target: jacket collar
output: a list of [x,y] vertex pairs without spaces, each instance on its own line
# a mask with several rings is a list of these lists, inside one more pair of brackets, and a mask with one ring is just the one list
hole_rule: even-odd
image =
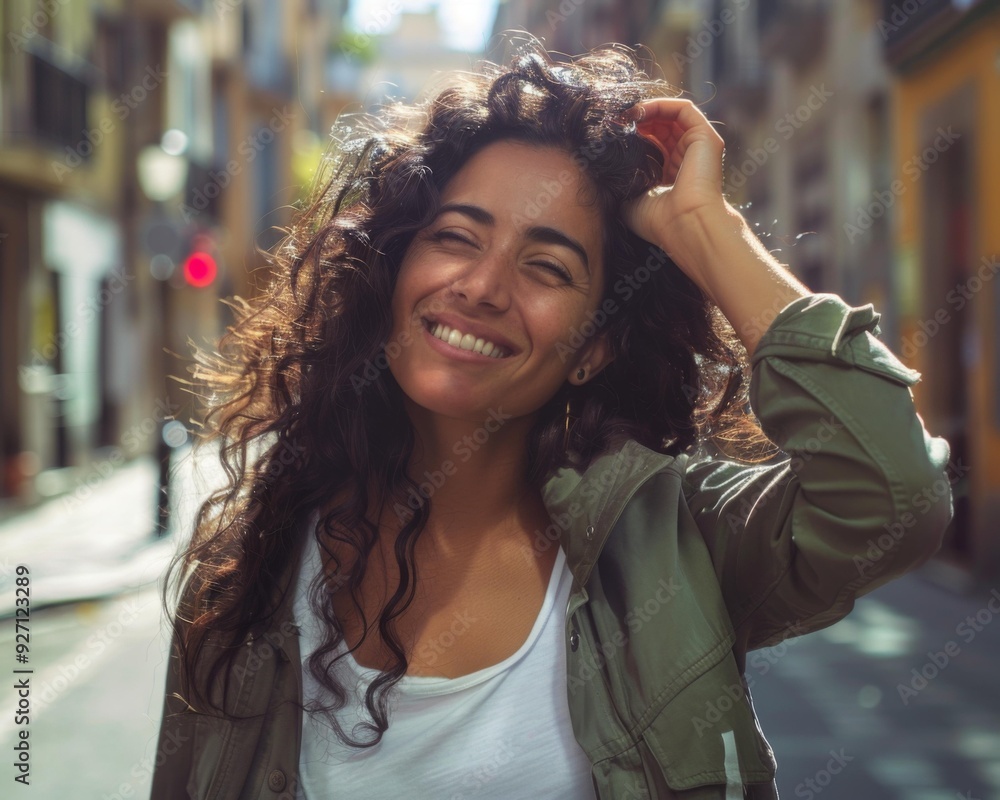
[[673,461],[675,457],[652,450],[632,439],[627,440],[593,460],[588,468],[582,472],[572,468],[564,468],[556,472],[543,487],[542,496],[552,522],[541,536],[536,536],[536,546],[546,549],[557,535],[566,555],[567,563],[574,577],[572,594],[581,591],[600,555],[614,526],[626,505],[638,488],[651,476]]
[[[532,547],[542,553],[558,539],[566,556],[567,564],[573,575],[572,594],[581,593],[606,543],[611,531],[631,497],[646,480],[675,460],[675,456],[663,454],[648,448],[632,439],[628,439],[598,457],[582,472],[570,467],[558,470],[544,485],[541,495],[552,523],[543,531],[536,531]],[[289,566],[280,580],[277,589],[278,606],[271,625],[296,625],[293,615],[295,588],[301,566],[303,545],[312,538],[308,535],[299,535],[295,537]]]

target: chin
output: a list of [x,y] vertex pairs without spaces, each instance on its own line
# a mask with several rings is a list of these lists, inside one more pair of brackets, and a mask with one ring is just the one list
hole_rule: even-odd
[[470,419],[481,418],[488,410],[491,405],[489,401],[476,402],[467,387],[448,386],[446,381],[432,381],[426,372],[402,383],[398,381],[407,402],[431,413],[445,417],[459,419]]

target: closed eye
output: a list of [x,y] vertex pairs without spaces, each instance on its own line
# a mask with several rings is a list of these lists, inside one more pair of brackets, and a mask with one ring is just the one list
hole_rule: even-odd
[[553,272],[563,279],[567,282],[572,282],[572,275],[564,268],[556,264],[548,262],[529,262],[533,265],[543,267]]
[[[477,246],[474,242],[450,230],[442,230],[430,235],[430,239],[437,242],[448,240],[456,241],[473,247]],[[532,265],[542,267],[555,274],[566,282],[571,283],[573,279],[571,273],[563,267],[552,262],[536,261],[534,262],[528,262]]]
[[445,239],[454,240],[471,246],[475,246],[474,243],[464,237],[457,234],[451,231],[440,231],[434,234],[432,234],[430,238],[435,241],[441,241]]

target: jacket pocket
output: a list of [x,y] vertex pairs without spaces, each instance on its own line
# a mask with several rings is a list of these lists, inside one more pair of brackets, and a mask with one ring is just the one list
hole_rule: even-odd
[[723,659],[697,677],[667,702],[642,732],[641,738],[655,759],[667,784],[675,791],[710,785],[720,786],[719,797],[743,799],[743,784],[773,781],[776,769],[773,753],[757,727],[742,677],[738,672],[731,652],[727,651]]
[[230,753],[229,743],[232,736],[233,724],[230,720],[219,717],[199,714],[193,723],[193,760],[187,783],[187,792],[191,800],[220,800],[225,797],[224,790],[228,788],[232,791],[234,787],[225,786],[229,769],[222,763],[224,754]]

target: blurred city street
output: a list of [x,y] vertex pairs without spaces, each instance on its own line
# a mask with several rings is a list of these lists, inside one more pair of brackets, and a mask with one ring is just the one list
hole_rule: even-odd
[[774,749],[778,764],[778,786],[782,797],[851,800],[952,800],[961,799],[1000,800],[1000,692],[997,688],[996,664],[1000,662],[1000,588],[987,586],[965,596],[928,579],[934,570],[922,569],[859,599],[851,615],[829,628],[749,655],[747,674],[762,729]]
[[[1000,696],[995,679],[1000,657],[1000,585],[965,591],[949,586],[942,566],[933,563],[858,600],[852,615],[832,627],[749,655],[746,673],[762,727],[778,760],[778,786],[782,797],[833,800],[1000,800]],[[180,457],[173,469],[174,521],[168,539],[154,540],[152,533],[156,477],[152,462],[140,461],[100,485],[72,516],[57,504],[0,526],[0,546],[5,554],[0,652],[12,652],[14,637],[11,567],[26,562],[32,571],[31,660],[35,690],[32,726],[32,797],[38,800],[115,800],[148,795],[161,707],[168,633],[157,583],[178,539],[177,526],[191,522],[195,500],[205,494],[211,470],[193,471],[191,458]],[[12,708],[3,708],[0,747],[10,753]],[[100,554],[85,545],[98,539],[106,543]],[[37,538],[25,545],[28,527]]]
[[[30,570],[29,661],[19,667],[32,669],[30,727],[31,775],[28,796],[42,798],[148,797],[152,772],[148,754],[155,752],[168,641],[158,584],[179,537],[154,537],[157,468],[151,458],[138,459],[97,485],[69,511],[64,497],[0,524],[0,550],[3,554],[0,595],[2,653],[11,660],[15,641],[14,575],[19,564]],[[16,695],[4,695],[0,738],[6,753],[13,752]]]
[[[155,583],[107,597],[51,607],[32,613],[31,658],[33,688],[30,736],[30,784],[22,794],[31,798],[97,800],[126,797],[146,798],[149,794],[165,676],[166,639],[161,634],[160,603]],[[7,696],[3,711],[2,746],[6,754],[14,753],[13,704]],[[13,651],[14,620],[6,618],[0,638],[5,654]],[[14,797],[16,789],[6,789],[3,796]]]
[[6,616],[14,613],[15,602],[14,591],[15,566],[26,565],[30,572],[33,605],[51,605],[95,596],[103,597],[114,591],[156,580],[172,552],[173,538],[155,538],[152,526],[157,495],[157,468],[152,458],[140,458],[99,484],[86,499],[57,498],[26,514],[15,516],[1,523],[3,546],[0,567],[0,613]]
[[[938,555],[916,571],[858,600],[852,614],[832,627],[749,655],[746,673],[763,731],[776,752],[780,797],[811,800],[1000,800],[1000,224],[1000,150],[992,146],[1000,120],[1000,0],[76,0],[5,0],[0,10],[0,653],[14,671],[0,696],[0,736],[9,778],[29,747],[31,800],[119,800],[150,795],[170,631],[161,601],[165,569],[192,530],[198,504],[226,477],[211,458],[196,470],[190,448],[218,394],[199,367],[193,345],[215,357],[234,321],[296,257],[300,216],[340,160],[388,153],[384,111],[395,103],[410,104],[485,61],[499,65],[529,33],[543,43],[569,93],[572,59],[604,44],[633,49],[654,94],[691,100],[724,140],[721,193],[753,237],[810,292],[835,294],[853,306],[873,305],[881,341],[921,377],[910,392],[926,432],[949,442],[954,516]],[[245,346],[265,389],[293,391],[277,353],[287,344],[271,306],[260,318],[259,340],[237,330],[224,361]],[[358,225],[357,245],[367,247],[366,197],[379,175],[365,177],[318,229],[337,232],[315,254]],[[317,257],[319,315],[338,294],[336,273],[364,275],[392,264],[344,264]],[[531,220],[566,201],[554,190],[522,201]],[[638,97],[616,77],[610,92],[615,118]],[[25,585],[30,588],[30,644],[16,625]],[[17,675],[31,675],[30,723],[23,717]],[[383,309],[362,301],[340,306],[377,322]],[[337,344],[295,320],[310,346]],[[376,336],[357,336],[350,347],[376,347]],[[761,333],[781,308],[753,321]],[[350,132],[373,132],[363,149]],[[316,209],[333,209],[330,186]]]
[[[212,464],[196,469],[189,447],[177,451],[171,466],[171,493],[167,535],[156,537],[158,469],[152,458],[137,459],[97,484],[84,496],[60,497],[30,512],[0,523],[0,628],[0,651],[13,657],[15,638],[15,578],[17,565],[27,565],[31,575],[30,656],[24,667],[31,669],[31,798],[97,800],[148,797],[155,757],[170,636],[169,621],[162,604],[162,578],[179,543],[189,536],[198,501],[221,482]],[[0,744],[8,753],[15,743],[13,721],[17,696],[4,696]]]

